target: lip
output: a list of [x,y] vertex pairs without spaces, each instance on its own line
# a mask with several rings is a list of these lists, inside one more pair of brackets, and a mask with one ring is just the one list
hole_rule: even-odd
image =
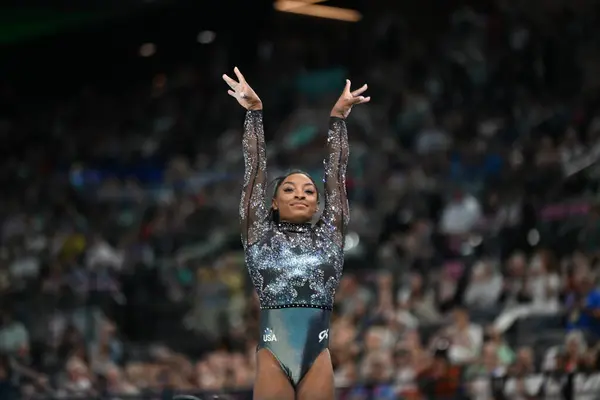
[[291,203],[290,206],[293,207],[297,207],[308,208],[308,205],[307,205],[303,203]]

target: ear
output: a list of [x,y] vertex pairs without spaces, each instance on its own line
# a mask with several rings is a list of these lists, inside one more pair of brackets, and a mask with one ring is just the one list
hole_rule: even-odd
[[272,200],[272,206],[271,206],[273,210],[278,210],[278,204],[276,199],[274,197]]

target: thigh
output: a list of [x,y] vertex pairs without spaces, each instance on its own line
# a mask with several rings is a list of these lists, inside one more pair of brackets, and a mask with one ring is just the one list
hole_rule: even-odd
[[294,400],[295,396],[295,392],[287,376],[281,368],[279,363],[268,349],[261,349],[256,353],[257,361],[257,368],[256,377],[254,385],[253,396],[253,400]]
[[334,385],[333,368],[330,355],[329,350],[324,350],[317,358],[298,386],[296,400],[334,400]]

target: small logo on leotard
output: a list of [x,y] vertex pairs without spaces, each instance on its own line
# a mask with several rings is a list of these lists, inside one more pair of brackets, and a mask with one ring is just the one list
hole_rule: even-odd
[[328,335],[329,329],[328,329],[321,331],[318,336],[319,340],[319,342],[320,344],[323,340],[328,339]]
[[264,330],[263,337],[263,341],[266,342],[276,342],[277,340],[276,336],[272,330],[273,329],[267,328]]

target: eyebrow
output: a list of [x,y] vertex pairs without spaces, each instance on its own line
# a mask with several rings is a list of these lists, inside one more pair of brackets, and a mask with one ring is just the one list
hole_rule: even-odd
[[[312,183],[311,182],[303,184],[304,187],[308,186],[312,186],[314,187],[316,186]],[[290,181],[286,181],[282,184],[289,184],[295,186],[295,183],[294,183]]]

